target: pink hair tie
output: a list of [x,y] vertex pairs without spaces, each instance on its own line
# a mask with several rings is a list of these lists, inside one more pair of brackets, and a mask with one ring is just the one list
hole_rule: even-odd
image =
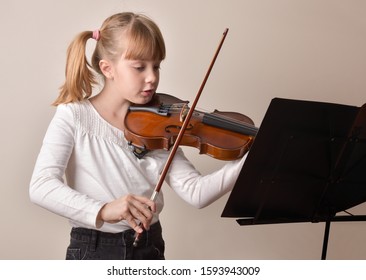
[[100,37],[100,30],[98,29],[94,31],[93,32],[92,38],[97,41],[99,41]]

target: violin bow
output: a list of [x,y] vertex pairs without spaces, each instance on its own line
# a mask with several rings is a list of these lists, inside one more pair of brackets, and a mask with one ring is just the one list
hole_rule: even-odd
[[[161,173],[160,174],[159,179],[156,185],[152,195],[151,200],[155,202],[158,195],[164,182],[166,176],[174,157],[179,146],[182,138],[189,123],[194,111],[202,92],[208,79],[219,53],[224,42],[227,34],[229,30],[227,27],[224,32],[211,62],[203,80],[196,96],[188,112],[185,117],[181,128],[173,145],[171,149],[165,165]],[[134,242],[132,246],[137,246],[140,237],[140,233],[136,233]]]

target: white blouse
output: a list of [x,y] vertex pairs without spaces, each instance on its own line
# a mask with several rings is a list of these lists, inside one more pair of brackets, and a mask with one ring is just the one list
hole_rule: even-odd
[[[68,218],[72,226],[76,227],[97,228],[96,221],[97,214],[104,204],[130,193],[150,198],[167,159],[169,152],[164,150],[151,151],[140,160],[131,151],[122,131],[111,125],[102,118],[88,100],[84,101],[59,105],[45,135],[42,147],[38,156],[30,184],[30,195],[31,201],[57,214]],[[202,176],[187,159],[184,155],[182,150],[178,149],[165,180],[168,185],[183,199],[198,208],[205,207],[232,189],[240,171],[245,158],[227,163],[222,168],[211,174]],[[130,228],[126,220],[115,224],[103,223],[99,230],[110,232],[119,232]],[[153,223],[157,221],[164,204],[162,190],[156,199],[157,211],[154,216]]]

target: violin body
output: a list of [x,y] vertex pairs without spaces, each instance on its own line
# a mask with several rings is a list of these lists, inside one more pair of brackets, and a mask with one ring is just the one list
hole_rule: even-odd
[[[232,160],[240,158],[248,151],[253,141],[257,131],[252,120],[248,116],[233,112],[221,112],[216,110],[211,113],[205,113],[195,110],[190,119],[189,123],[181,140],[180,145],[190,146],[198,149],[200,154],[206,154],[214,158],[222,160]],[[188,103],[168,94],[156,93],[153,99],[148,104],[142,105],[132,105],[125,119],[125,136],[128,141],[135,149],[143,154],[150,150],[161,149],[169,150],[174,144],[183,122]]]

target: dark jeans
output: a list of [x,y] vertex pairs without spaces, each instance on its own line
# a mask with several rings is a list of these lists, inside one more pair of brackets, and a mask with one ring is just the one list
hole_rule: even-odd
[[165,245],[162,236],[162,229],[160,223],[158,222],[150,226],[150,230],[146,231],[142,234],[136,247],[133,245],[135,238],[135,230],[129,230],[119,233],[108,233],[86,228],[73,228],[70,235],[70,244],[67,249],[66,260],[95,260],[99,259],[104,260],[153,260],[164,260]]

